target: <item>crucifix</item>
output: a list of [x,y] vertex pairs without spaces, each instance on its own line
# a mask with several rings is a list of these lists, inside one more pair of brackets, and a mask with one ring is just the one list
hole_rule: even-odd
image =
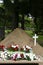
[[36,46],[36,40],[38,37],[35,33],[35,36],[33,36],[34,40],[34,46]]

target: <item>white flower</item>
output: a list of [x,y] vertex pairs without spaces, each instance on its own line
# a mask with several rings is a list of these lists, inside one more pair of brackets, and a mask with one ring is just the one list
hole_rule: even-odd
[[26,48],[31,49],[33,49],[27,45],[26,44]]
[[17,48],[15,47],[19,48],[19,46],[17,45],[12,45],[11,47],[13,48]]
[[17,47],[13,45],[10,47],[15,48]]

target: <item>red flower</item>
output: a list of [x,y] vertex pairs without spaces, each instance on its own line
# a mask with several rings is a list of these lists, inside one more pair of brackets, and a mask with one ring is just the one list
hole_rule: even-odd
[[27,47],[26,49],[27,53],[29,50]]
[[7,49],[11,49],[10,48],[15,51],[18,51],[19,48],[16,46],[15,48],[10,45],[10,46],[7,47]]
[[18,54],[14,54],[16,55],[13,55],[12,59],[16,61]]
[[0,49],[4,51],[5,46],[4,45],[0,45]]
[[0,45],[0,48],[4,48],[5,46],[4,45]]
[[15,60],[17,58],[18,54],[16,54],[15,56]]
[[24,55],[22,54],[20,54],[21,58],[24,58]]
[[20,48],[21,51],[23,51],[23,48]]
[[18,47],[12,48],[14,49],[14,51],[18,51]]

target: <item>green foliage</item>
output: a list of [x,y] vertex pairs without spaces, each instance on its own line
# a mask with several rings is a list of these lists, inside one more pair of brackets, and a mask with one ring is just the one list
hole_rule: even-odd
[[11,32],[11,30],[5,30],[5,34],[7,34]]
[[29,56],[25,56],[27,57],[27,60],[31,61],[30,57]]
[[38,41],[42,40],[43,42],[43,35],[39,35]]
[[[26,17],[26,15],[28,15],[29,13],[34,17],[36,17],[37,18],[37,21],[36,21],[37,25],[35,24],[35,31],[40,32],[40,30],[42,30],[43,29],[43,8],[40,7],[43,7],[43,5],[40,4],[40,2],[42,3],[42,0],[38,0],[37,2],[36,0],[14,0],[14,3],[11,2],[11,0],[3,0],[4,1],[3,6],[0,6],[0,26],[11,26],[16,28],[17,27],[17,23],[21,22],[24,23],[24,25],[25,27],[29,27],[31,28],[34,27],[33,23],[31,23],[32,22],[32,19],[30,19],[29,17]],[[21,17],[24,16],[23,18]],[[20,14],[21,16],[19,16]],[[23,24],[22,25],[23,26]],[[23,19],[24,18],[24,19]],[[24,20],[24,21],[23,20]],[[22,21],[23,21],[23,22]],[[34,22],[35,23],[35,22]],[[42,32],[43,33],[43,32]],[[31,34],[31,33],[30,34]]]
[[25,15],[24,19],[30,21],[31,23],[32,19],[26,16]]
[[40,31],[43,30],[42,25],[43,24],[41,20],[40,22],[40,18],[37,18],[36,21],[36,25],[34,25],[34,27],[35,31],[39,34],[43,32]]
[[4,22],[0,21],[0,27],[4,25]]

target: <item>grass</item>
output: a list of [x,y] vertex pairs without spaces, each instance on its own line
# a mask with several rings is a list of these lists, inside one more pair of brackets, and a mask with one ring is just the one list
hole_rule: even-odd
[[39,35],[39,39],[37,40],[41,41],[42,40],[43,42],[43,35]]
[[39,36],[38,40],[37,40],[40,45],[43,46],[43,35],[39,35]]

